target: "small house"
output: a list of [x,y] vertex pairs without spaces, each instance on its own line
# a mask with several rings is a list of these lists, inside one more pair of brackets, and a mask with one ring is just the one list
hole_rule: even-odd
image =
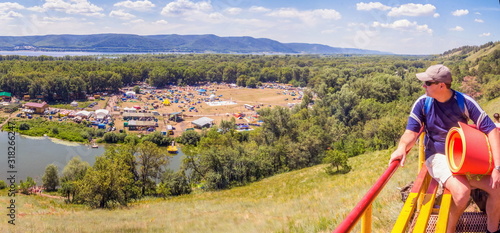
[[0,99],[5,102],[10,102],[12,97],[12,94],[9,92],[0,92]]
[[26,108],[34,111],[34,113],[41,114],[43,114],[49,107],[49,106],[46,102],[40,103],[29,102],[24,105],[25,109]]

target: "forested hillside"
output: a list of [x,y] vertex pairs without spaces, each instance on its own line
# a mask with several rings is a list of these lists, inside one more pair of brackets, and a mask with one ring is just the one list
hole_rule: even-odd
[[[2,56],[0,63],[0,91],[7,91],[19,96],[25,94],[35,95],[42,94],[50,101],[69,101],[85,94],[101,91],[116,91],[118,87],[144,81],[154,86],[181,85],[194,85],[205,82],[217,82],[236,83],[241,86],[257,87],[264,82],[280,82],[308,88],[301,103],[292,109],[280,107],[261,109],[259,113],[264,123],[261,128],[250,132],[236,132],[231,122],[223,122],[216,127],[201,133],[187,131],[177,139],[183,146],[186,157],[182,170],[177,175],[194,184],[199,184],[208,190],[225,189],[255,181],[280,173],[312,166],[321,163],[331,163],[330,173],[349,172],[350,167],[346,159],[364,153],[393,147],[403,131],[412,102],[423,93],[422,85],[415,77],[415,73],[422,72],[432,64],[443,63],[451,68],[454,74],[454,88],[480,99],[497,98],[500,88],[500,49],[472,61],[447,57],[397,56],[356,56],[352,57],[332,56],[295,56],[219,55],[130,55],[111,58],[95,57],[70,57],[56,58],[43,56],[37,57]],[[126,159],[127,149],[113,149],[98,161],[93,175],[107,163],[115,164],[117,160]],[[163,181],[165,186],[147,186],[147,190],[142,190],[143,195],[158,193],[157,187],[177,187],[171,175],[166,174]],[[124,169],[124,184],[120,187],[130,187],[130,192],[135,192],[137,180]]]
[[344,48],[332,47],[325,45],[301,43],[281,43],[277,41],[265,38],[255,38],[247,36],[239,37],[220,37],[212,34],[204,35],[179,35],[175,34],[167,35],[144,35],[122,34],[94,34],[92,35],[51,35],[29,36],[0,36],[0,50],[12,51],[21,50],[46,51],[74,51],[97,52],[127,52],[144,53],[148,52],[177,53],[267,53],[296,54],[300,53],[313,54],[390,54],[385,52],[350,48]]

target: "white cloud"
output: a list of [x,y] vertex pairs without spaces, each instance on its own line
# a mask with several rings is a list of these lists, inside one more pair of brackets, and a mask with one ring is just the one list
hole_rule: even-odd
[[164,20],[157,20],[159,21],[155,21],[154,24],[160,24],[164,25],[168,24],[168,21]]
[[17,12],[13,11],[8,11],[10,12],[0,12],[0,20],[11,20],[15,18],[22,18],[23,16],[23,15]]
[[385,11],[391,9],[391,7],[381,4],[383,3],[377,2],[372,2],[366,3],[362,2],[356,4],[356,9],[360,11],[369,11],[374,9],[379,10]]
[[136,24],[142,23],[146,22],[142,19],[138,19],[134,20],[130,21],[130,22]]
[[308,24],[315,24],[321,20],[338,20],[341,18],[341,14],[335,10],[331,9],[318,9],[310,11],[300,11],[294,8],[282,8],[271,12],[267,14],[269,16],[286,19],[297,19],[302,21]]
[[253,6],[251,7],[250,7],[249,11],[252,12],[257,12],[259,13],[272,11],[270,9],[263,7],[257,6]]
[[149,10],[154,7],[155,7],[155,4],[148,0],[140,1],[135,1],[126,0],[128,1],[124,1],[116,3],[113,5],[119,7],[123,7],[140,11],[145,11]]
[[118,18],[124,20],[130,20],[136,17],[135,15],[131,14],[120,9],[121,10],[115,10],[110,12],[109,15],[111,17]]
[[215,12],[210,14],[209,13],[208,17],[213,20],[223,20],[225,18],[221,13]]
[[47,21],[59,22],[66,21],[70,21],[74,19],[71,17],[43,17],[42,20]]
[[86,0],[71,0],[67,2],[63,0],[46,0],[42,7],[46,9],[54,10],[67,13],[68,14],[79,14],[87,16],[104,16],[104,14],[100,13],[103,9],[91,3]]
[[451,28],[448,30],[455,31],[461,31],[465,30],[461,27],[459,26],[455,26],[457,27]]
[[178,0],[169,3],[162,9],[161,14],[167,16],[180,16],[188,14],[204,12],[208,12],[212,11],[212,6],[210,2],[196,2],[196,3],[189,0]]
[[387,28],[402,31],[408,31],[423,32],[427,33],[432,34],[432,29],[429,28],[427,24],[422,25],[418,25],[415,21],[411,22],[405,19],[401,20],[398,20],[392,23],[385,24],[377,22],[373,22],[372,26],[375,27]]
[[483,33],[478,36],[480,37],[488,37],[492,34],[490,33]]
[[440,16],[440,14],[438,13],[436,13],[432,16],[435,18],[441,17]]
[[324,34],[333,34],[337,32],[337,30],[333,29],[325,29],[327,30],[323,30],[319,33]]
[[484,20],[480,19],[476,19],[473,21],[480,23],[484,23]]
[[28,10],[36,12],[45,12],[46,10],[45,8],[38,6],[33,6],[35,7],[31,7],[27,8]]
[[6,12],[12,10],[19,10],[24,9],[26,8],[18,3],[10,2],[6,2],[4,3],[0,3],[0,12]]
[[457,10],[453,12],[452,11],[452,15],[457,16],[461,16],[469,14],[469,11],[465,9],[459,9],[461,10]]
[[409,4],[405,4],[398,7],[392,8],[388,15],[389,16],[395,17],[400,16],[429,16],[431,15],[435,17],[435,13],[436,7],[430,4],[424,4],[426,5],[410,3]]
[[242,9],[241,8],[231,7],[233,8],[229,8],[225,9],[225,12],[231,15],[237,15],[241,13],[242,11]]

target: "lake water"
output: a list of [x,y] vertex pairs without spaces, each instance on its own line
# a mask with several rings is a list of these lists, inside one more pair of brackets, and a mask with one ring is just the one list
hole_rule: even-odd
[[113,52],[115,53],[103,52],[68,52],[58,52],[42,51],[38,51],[20,50],[18,51],[0,51],[0,55],[9,55],[30,56],[42,56],[42,55],[55,57],[74,56],[83,56],[104,55],[117,55],[136,54],[167,54],[165,53],[135,53],[131,52],[123,53]]
[[[30,137],[22,136],[16,133],[15,136],[15,152],[16,156],[15,160],[16,182],[23,180],[30,176],[39,184],[43,183],[41,179],[45,171],[46,166],[50,164],[55,164],[61,173],[65,165],[75,156],[80,156],[83,161],[88,161],[92,166],[95,161],[95,157],[103,154],[105,149],[102,145],[98,148],[91,148],[86,145],[42,137]],[[10,174],[8,166],[8,153],[9,141],[7,132],[0,132],[0,180],[6,181]],[[170,159],[169,168],[176,171],[179,170],[182,161],[183,153],[179,149],[179,153]]]

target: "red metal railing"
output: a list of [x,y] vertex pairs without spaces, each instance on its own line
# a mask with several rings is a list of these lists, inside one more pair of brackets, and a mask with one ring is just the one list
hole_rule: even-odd
[[[378,195],[392,176],[399,166],[400,162],[399,160],[397,161],[393,161],[386,170],[360,201],[349,214],[344,220],[334,231],[334,233],[343,233],[350,232],[359,220],[365,213],[370,215],[368,218],[371,218],[371,205],[374,200]],[[371,221],[369,221],[365,224],[370,224],[371,226]],[[370,228],[370,226],[363,226],[363,228],[366,227]],[[371,230],[367,230],[368,232]]]

